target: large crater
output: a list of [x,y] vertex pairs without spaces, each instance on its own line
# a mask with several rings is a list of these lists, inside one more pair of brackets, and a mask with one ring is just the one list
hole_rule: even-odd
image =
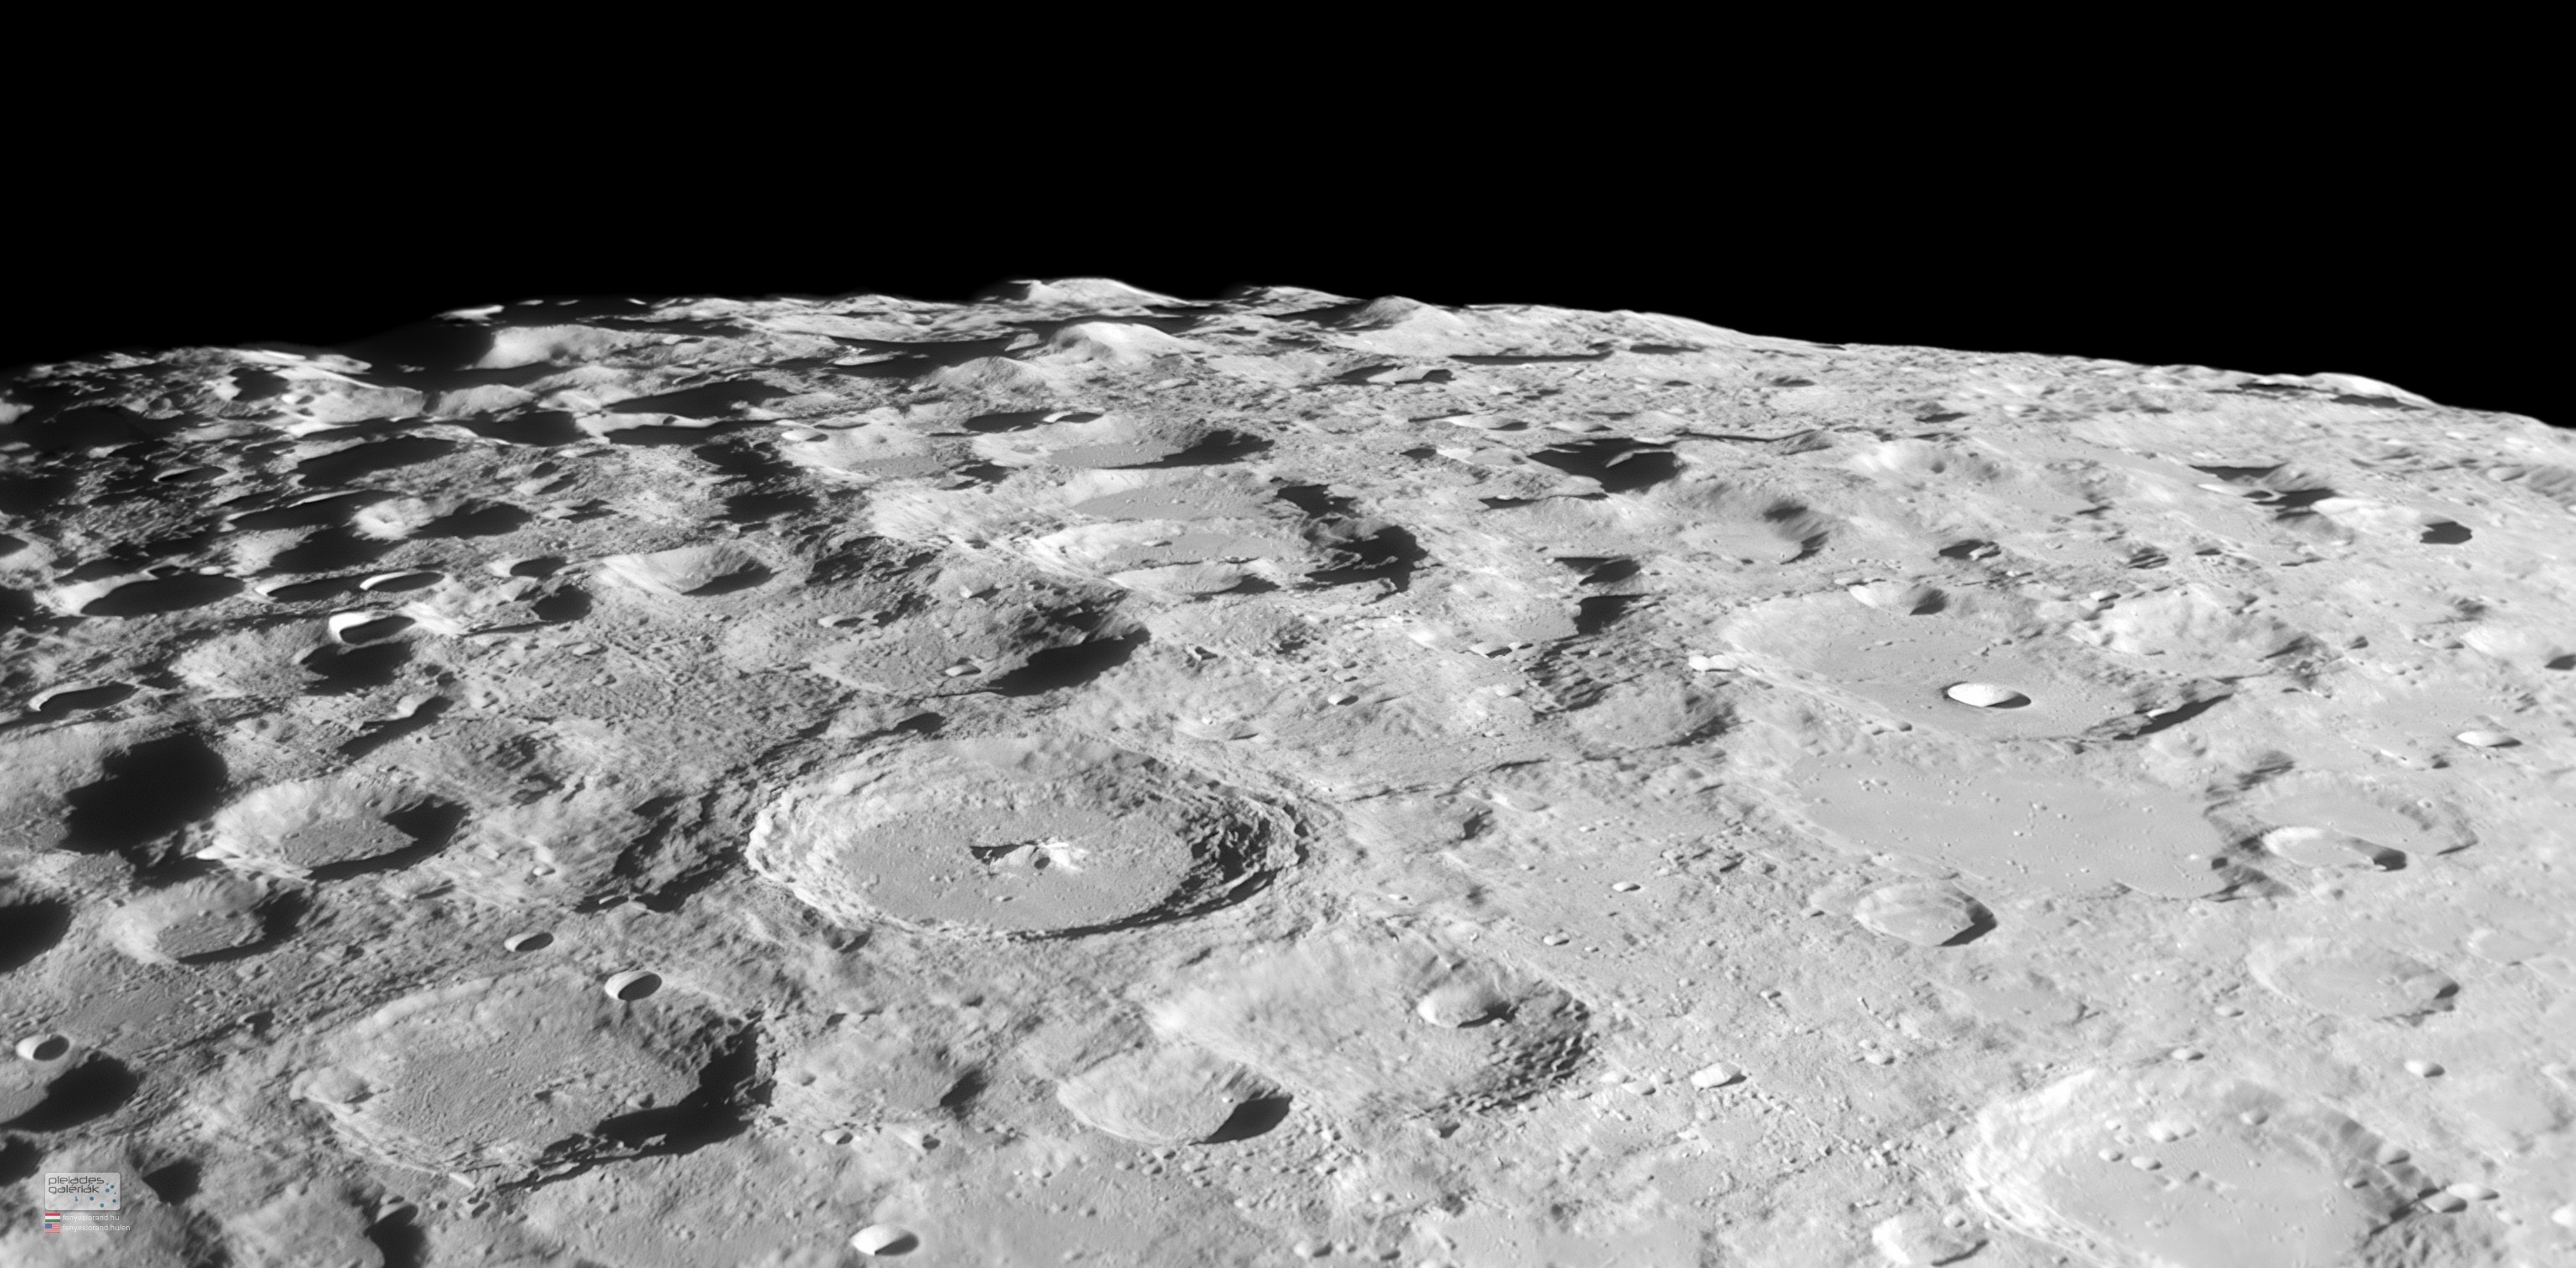
[[878,753],[839,773],[783,792],[758,819],[747,854],[753,869],[836,921],[850,925],[880,922],[929,931],[1031,938],[1089,933],[1203,913],[1247,895],[1294,855],[1295,821],[1283,808],[1110,745],[1060,738],[1004,738],[925,743]]

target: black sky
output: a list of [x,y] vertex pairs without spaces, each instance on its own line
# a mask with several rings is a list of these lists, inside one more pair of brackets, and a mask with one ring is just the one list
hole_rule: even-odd
[[1671,313],[1746,332],[1836,342],[2046,353],[2285,374],[2358,373],[2455,405],[2576,424],[2558,384],[2566,254],[2536,123],[2422,128],[2411,104],[2358,92],[2245,124],[2168,124],[2151,111],[2063,120],[2024,105],[1870,124],[1698,118],[1670,102],[1652,126],[1478,127],[1377,116],[1344,128],[1266,123],[1255,101],[1232,128],[1133,126],[1102,141],[1071,124],[976,119],[918,127],[893,146],[866,128],[676,134],[637,124],[478,141],[313,107],[245,107],[176,149],[93,144],[82,179],[24,182],[7,203],[18,268],[8,284],[0,368],[117,348],[280,341],[329,347],[455,308],[542,296],[883,292],[953,302],[1009,278],[1100,275],[1189,299],[1259,283],[1454,305],[1516,302]]

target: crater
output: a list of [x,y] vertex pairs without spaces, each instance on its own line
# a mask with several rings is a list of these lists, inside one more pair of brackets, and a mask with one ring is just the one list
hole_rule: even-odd
[[746,857],[752,868],[818,911],[848,926],[876,922],[951,933],[1033,938],[1090,933],[1200,914],[1243,898],[1293,858],[1298,826],[1288,810],[1108,745],[1055,738],[1013,738],[918,743],[887,751],[831,778],[787,791],[759,816]]

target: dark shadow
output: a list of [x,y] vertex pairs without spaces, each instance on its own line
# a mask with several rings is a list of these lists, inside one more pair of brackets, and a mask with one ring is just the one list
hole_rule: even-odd
[[2221,695],[2209,699],[2186,704],[2164,714],[2156,715],[2144,726],[2124,734],[2123,739],[2135,739],[2154,734],[2190,721],[2231,698],[2227,695]]
[[639,896],[635,901],[649,911],[666,915],[676,912],[695,896],[724,878],[740,859],[741,850],[728,847],[705,852],[685,870],[649,893]]
[[2144,570],[2164,567],[2170,562],[2169,557],[2163,551],[2150,547],[2140,549],[2132,553],[2125,562],[2127,567]]
[[363,1235],[379,1249],[386,1268],[427,1268],[429,1247],[426,1232],[415,1222],[416,1210],[406,1205],[395,1209],[365,1229]]
[[1632,606],[1642,601],[1643,596],[1621,595],[1600,595],[1587,597],[1578,601],[1574,621],[1578,634],[1588,636],[1600,634],[1619,621]]
[[394,614],[386,614],[360,624],[341,629],[337,637],[349,644],[375,643],[391,638],[414,625],[412,618]]
[[197,1161],[182,1159],[142,1173],[139,1178],[161,1201],[174,1205],[186,1202],[201,1189],[202,1167]]
[[749,429],[767,429],[773,425],[766,422],[727,420],[696,426],[679,426],[664,424],[649,424],[624,428],[606,433],[604,438],[613,444],[637,447],[657,447],[700,446],[714,438]]
[[426,728],[450,708],[450,702],[442,697],[425,700],[407,716],[399,719],[379,720],[365,724],[362,734],[340,745],[337,751],[345,757],[359,758],[387,745]]
[[[463,370],[494,350],[496,328],[467,320],[435,318],[336,346],[335,350],[371,364],[369,378],[388,380],[425,371],[453,371],[469,375],[475,372]],[[425,382],[441,387],[461,386],[451,382],[453,375],[430,374]]]
[[241,531],[269,531],[285,529],[326,527],[344,522],[349,515],[363,506],[388,499],[391,495],[378,491],[360,491],[303,501],[290,505],[237,515],[228,521],[233,529]]
[[1293,1097],[1283,1094],[1258,1098],[1242,1102],[1222,1125],[1202,1143],[1223,1144],[1237,1143],[1265,1135],[1283,1123],[1292,1109]]
[[1307,582],[1321,587],[1385,580],[1399,593],[1408,590],[1414,569],[1431,557],[1407,529],[1386,525],[1362,541],[1336,546],[1337,552],[1353,561],[1346,565],[1312,571],[1304,575]]
[[1470,355],[1452,354],[1449,359],[1471,365],[1505,366],[1538,364],[1595,362],[1606,360],[1615,350],[1605,349],[1585,354],[1496,354]]
[[236,404],[260,402],[284,394],[290,386],[290,381],[271,372],[247,366],[233,368],[228,374],[236,393],[233,399]]
[[0,476],[0,512],[21,516],[31,517],[76,493],[79,481],[73,476],[62,474],[30,475]]
[[985,689],[1005,697],[1022,698],[1084,686],[1108,671],[1126,663],[1149,639],[1143,632],[1122,638],[1093,640],[1033,653],[1024,665],[991,681]]
[[2555,671],[2563,671],[2576,670],[2576,653],[2555,658],[2544,663],[2544,668]]
[[51,898],[0,907],[0,972],[13,971],[31,962],[59,943],[70,927],[72,913],[69,905]]
[[394,543],[365,538],[345,529],[335,527],[326,529],[273,557],[267,570],[272,573],[336,572],[370,565],[394,549]]
[[517,530],[533,520],[533,513],[509,504],[492,503],[444,517],[423,529],[420,535],[427,538],[462,538],[506,535]]
[[504,418],[458,418],[453,421],[480,436],[522,446],[547,447],[575,444],[592,438],[575,423],[571,413],[560,411],[535,411]]
[[2282,464],[2256,467],[2216,466],[2205,466],[2193,464],[2192,469],[2225,481],[2250,481],[2257,480],[2279,469]]
[[0,629],[31,624],[37,619],[39,609],[32,596],[22,591],[0,586]]
[[737,523],[755,523],[780,516],[812,512],[820,503],[811,493],[797,486],[803,477],[800,471],[765,449],[745,444],[714,443],[701,446],[693,452],[720,473],[753,486],[727,496],[724,518]]
[[685,592],[688,597],[699,598],[716,597],[738,593],[756,588],[773,579],[776,573],[764,565],[755,563],[727,575]]
[[393,684],[410,658],[409,647],[397,642],[385,642],[350,648],[326,646],[306,655],[301,662],[307,669],[320,676],[321,681],[307,688],[306,694],[314,696],[336,696],[383,688]]
[[707,1145],[736,1137],[749,1129],[753,1117],[743,1102],[765,1100],[752,1085],[757,1074],[757,1032],[748,1028],[738,1033],[702,1071],[699,1087],[680,1102],[612,1117],[594,1128],[594,1134],[634,1151],[634,1156],[685,1155]]
[[[993,434],[1026,430],[1042,424],[1056,411],[1042,409],[981,414],[966,420],[961,424],[966,431],[979,434]],[[1098,415],[1076,415],[1056,421],[1088,421]]]
[[1000,356],[1021,340],[1017,333],[993,338],[960,341],[911,343],[837,337],[833,341],[863,354],[890,356],[889,360],[864,365],[832,367],[839,373],[872,378],[908,378],[985,357]]
[[961,1113],[988,1089],[989,1081],[987,1074],[981,1068],[969,1068],[963,1072],[938,1101],[938,1108],[953,1115]]
[[378,856],[313,867],[309,878],[318,882],[335,882],[369,874],[401,870],[425,860],[446,848],[468,816],[464,806],[438,801],[433,801],[384,815],[384,821],[413,838],[413,845]]
[[534,601],[531,605],[532,612],[543,622],[560,623],[581,619],[591,612],[594,603],[587,592],[577,587],[566,586]]
[[106,707],[120,702],[132,696],[140,689],[136,685],[125,683],[113,683],[97,687],[59,693],[48,698],[38,712],[47,718],[63,717],[75,712]]
[[722,518],[733,523],[757,523],[781,517],[812,513],[819,508],[819,502],[812,494],[800,491],[769,491],[735,494],[727,497]]
[[951,474],[979,484],[991,485],[1000,483],[1010,475],[1012,469],[993,462],[980,462],[956,468]]
[[1565,472],[1594,480],[1607,493],[1624,493],[1645,489],[1672,479],[1680,470],[1680,459],[1668,450],[1640,445],[1624,438],[1606,438],[1552,446],[1530,453],[1531,459]]
[[1483,497],[1477,500],[1488,510],[1501,510],[1516,509],[1536,504],[1543,499],[1530,498]]
[[103,762],[103,779],[65,794],[70,810],[66,818],[65,849],[88,853],[132,851],[212,814],[219,806],[230,775],[223,758],[196,736],[183,734],[150,741],[120,752]]
[[1977,940],[1998,927],[1997,919],[1989,912],[1980,907],[1976,912],[1973,923],[1959,933],[1939,944],[1943,946],[1962,946]]
[[34,1108],[3,1125],[19,1131],[54,1132],[68,1130],[113,1114],[133,1097],[141,1083],[123,1063],[103,1056],[97,1056],[53,1080],[45,1099]]
[[432,460],[456,451],[456,442],[426,437],[396,437],[358,445],[298,462],[295,470],[299,481],[309,486],[340,485],[388,470]]
[[235,578],[191,573],[126,584],[84,605],[81,616],[128,618],[172,613],[216,603],[241,592],[245,585]]
[[0,1142],[0,1184],[14,1184],[36,1177],[43,1160],[43,1152],[31,1141],[12,1136]]
[[266,597],[275,602],[296,603],[320,602],[335,598],[356,589],[359,578],[347,577],[296,583],[273,588],[266,592]]
[[2443,521],[2427,527],[2418,538],[2419,542],[2426,544],[2455,545],[2466,543],[2472,539],[2472,530],[2455,522]]
[[563,556],[541,556],[520,560],[512,565],[507,574],[512,577],[547,578],[560,570],[568,562]]
[[1622,557],[1557,557],[1557,562],[1575,570],[1580,574],[1580,584],[1588,586],[1612,584],[1630,579],[1639,574],[1641,567],[1635,560]]
[[1356,501],[1351,498],[1332,494],[1327,486],[1318,484],[1284,485],[1274,490],[1275,495],[1308,515],[1317,517],[1346,516],[1352,513]]
[[1408,367],[1398,364],[1389,363],[1366,366],[1335,376],[1334,382],[1347,385],[1380,386],[1400,386],[1418,383],[1445,383],[1455,381],[1455,372],[1446,368],[1433,368],[1408,374]]
[[2001,549],[1992,542],[1976,539],[1966,539],[1943,547],[1937,552],[1940,557],[1957,561],[1981,560],[1999,554]]
[[116,406],[75,406],[39,419],[22,421],[10,427],[7,436],[39,452],[74,452],[113,447],[148,440],[175,428],[146,418]]
[[625,399],[606,405],[604,412],[612,414],[666,414],[689,418],[720,418],[733,414],[737,406],[758,404],[781,395],[781,390],[759,380],[733,380],[692,386],[655,395]]
[[1284,321],[1303,321],[1323,325],[1335,325],[1345,322],[1358,315],[1376,300],[1355,300],[1342,304],[1276,315],[1276,319]]
[[1223,464],[1245,460],[1269,449],[1272,445],[1268,439],[1247,433],[1220,430],[1199,441],[1180,453],[1148,463],[1136,464],[1128,469],[1168,469]]
[[434,570],[420,570],[407,575],[397,574],[368,588],[369,594],[391,594],[432,587],[441,583],[445,578],[443,574]]

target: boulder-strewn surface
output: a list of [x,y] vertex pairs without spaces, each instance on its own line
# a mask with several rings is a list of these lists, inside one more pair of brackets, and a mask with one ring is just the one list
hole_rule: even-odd
[[34,1229],[39,1170],[120,1170],[135,1192],[120,1262],[617,1265],[1399,1262],[1403,1264],[2537,1264],[2576,1256],[2576,555],[2576,441],[2531,419],[2455,410],[2372,380],[1764,339],[1661,315],[1358,299],[1280,287],[1191,302],[1096,279],[1054,279],[951,305],[878,297],[539,302],[454,313],[347,348],[191,348],[26,367],[0,396],[0,1039],[0,1261],[90,1262]]

